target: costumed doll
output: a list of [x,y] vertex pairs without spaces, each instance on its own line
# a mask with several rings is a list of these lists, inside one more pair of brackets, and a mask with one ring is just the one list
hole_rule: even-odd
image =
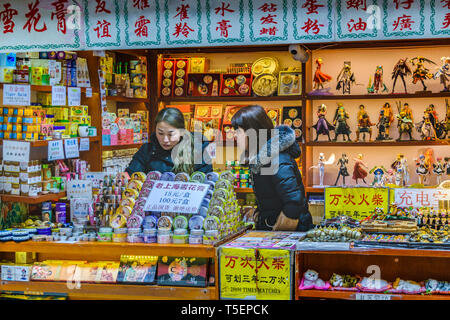
[[325,165],[329,165],[334,163],[335,159],[335,153],[331,154],[328,160],[326,160],[324,154],[320,152],[317,166],[314,166],[310,167],[310,169],[315,168],[319,169],[319,182],[320,180],[319,186],[322,187],[323,187]]
[[424,111],[424,113],[423,120],[417,124],[417,131],[420,133],[422,140],[433,141],[437,139],[437,137],[435,129],[432,123],[431,116],[427,111]]
[[385,166],[376,166],[369,171],[370,174],[374,174],[374,179],[371,185],[376,187],[380,187],[384,186],[384,181],[383,177],[387,172],[387,170],[383,167]]
[[337,107],[333,121],[333,125],[337,126],[336,127],[335,132],[335,136],[334,141],[337,141],[338,136],[342,134],[343,136],[343,141],[346,141],[345,136],[347,136],[349,142],[350,140],[351,142],[350,135],[351,131],[349,126],[347,123],[347,119],[349,118],[349,114],[345,111],[345,109],[342,104],[343,103],[338,103],[338,107]]
[[412,72],[408,65],[407,64],[407,58],[403,59],[403,58],[398,61],[394,67],[392,74],[392,79],[394,80],[393,82],[392,93],[394,93],[395,87],[398,77],[400,77],[404,85],[405,94],[406,92],[407,94],[407,90],[405,78],[408,75],[412,73]]
[[391,105],[387,102],[386,102],[382,108],[380,112],[380,113],[377,125],[378,131],[378,135],[376,139],[377,140],[390,140],[389,133],[389,129],[394,119],[393,113]]
[[368,93],[374,93],[378,94],[381,89],[381,92],[386,92],[389,90],[386,86],[383,81],[383,67],[381,66],[377,66],[375,71],[373,84],[372,85],[370,84],[371,80],[369,80]]
[[366,177],[368,173],[367,172],[368,168],[366,164],[362,161],[363,157],[363,155],[358,153],[357,158],[354,158],[355,162],[354,167],[352,179],[356,181],[356,185],[358,185],[358,180],[360,179],[364,180],[362,181],[367,184],[365,180]]
[[372,126],[376,125],[370,121],[367,111],[365,109],[364,105],[359,105],[360,110],[357,117],[358,124],[356,132],[357,138],[356,137],[356,141],[357,143],[359,141],[360,133],[364,134],[363,135],[363,139],[365,142],[365,134],[369,132],[369,141],[372,141],[371,136],[372,138],[372,130],[371,126]]
[[434,74],[433,78],[435,79],[439,77],[440,79],[440,83],[442,84],[444,88],[441,92],[445,92],[449,91],[449,87],[448,82],[450,78],[450,57],[441,57],[442,65],[436,73]]
[[398,154],[396,160],[391,164],[391,168],[394,170],[395,181],[396,185],[402,186],[406,186],[406,185],[409,181],[409,171],[406,158],[405,158],[403,154]]
[[435,160],[437,160],[437,162],[433,164],[433,173],[436,174],[437,178],[437,185],[439,185],[440,184],[442,175],[445,173],[445,163],[441,160],[443,160],[442,157],[439,157]]
[[322,58],[319,58],[315,60],[316,65],[316,69],[313,80],[314,84],[313,89],[315,90],[311,93],[329,94],[329,88],[324,88],[324,83],[329,82],[332,78],[331,76],[322,72],[321,69],[323,62]]
[[342,87],[342,92],[343,94],[347,93],[350,94],[351,92],[351,84],[355,84],[355,79],[354,74],[351,69],[350,63],[351,62],[348,61],[344,62],[344,65],[337,77],[337,83],[336,90],[340,90]]
[[420,155],[418,160],[416,160],[416,172],[419,176],[419,183],[423,185],[425,181],[427,175],[429,175],[429,168],[427,165],[425,161],[425,157],[422,153],[422,155]]
[[428,71],[430,70],[426,68],[424,63],[426,62],[428,63],[437,64],[432,61],[424,57],[420,56],[413,58],[410,60],[413,66],[416,66],[416,68],[413,72],[413,79],[412,83],[415,84],[419,81],[422,83],[423,87],[423,91],[427,90],[424,80],[433,78],[433,74]]
[[347,156],[344,152],[341,157],[341,158],[338,159],[337,165],[339,166],[339,170],[338,175],[336,181],[334,185],[336,186],[339,179],[342,175],[343,185],[344,187],[345,185],[345,178],[349,175],[347,167],[349,161]]
[[323,104],[318,107],[318,110],[316,114],[318,118],[317,123],[313,126],[312,126],[316,131],[316,137],[314,141],[318,141],[318,136],[321,134],[328,136],[328,141],[331,141],[330,135],[330,131],[335,130],[335,127],[332,125],[326,120],[327,108],[325,104]]

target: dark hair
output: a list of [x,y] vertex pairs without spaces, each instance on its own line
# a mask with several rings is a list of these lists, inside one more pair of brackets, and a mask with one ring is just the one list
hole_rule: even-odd
[[242,108],[238,110],[232,118],[231,123],[234,129],[237,130],[239,127],[246,131],[250,129],[260,130],[261,129],[265,129],[269,130],[274,129],[273,123],[268,116],[265,111],[261,106],[257,105],[251,105]]
[[185,123],[184,118],[182,112],[178,109],[170,107],[160,110],[156,116],[155,123],[163,122],[163,121],[174,127],[178,129],[185,129]]

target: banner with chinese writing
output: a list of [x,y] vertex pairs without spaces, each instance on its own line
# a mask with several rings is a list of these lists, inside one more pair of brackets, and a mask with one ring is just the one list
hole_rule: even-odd
[[187,47],[278,44],[345,41],[433,38],[439,37],[444,38],[450,36],[450,0],[242,0],[78,0],[26,0],[22,1],[0,0],[0,52],[23,51],[80,50],[102,50],[109,49]]
[[439,208],[439,201],[442,200],[450,201],[450,189],[436,189],[432,188],[428,189],[423,188],[419,189],[411,188],[399,188],[394,190],[394,203],[399,207],[413,207],[417,208],[424,207],[428,207]]
[[226,248],[222,247],[220,253],[220,295],[221,299],[246,299],[269,300],[291,300],[291,279],[292,274],[290,252],[287,250],[262,249]]
[[341,215],[345,215],[357,220],[363,219],[370,215],[377,208],[383,208],[386,213],[389,205],[389,188],[353,187],[349,188],[327,187],[325,190],[325,219],[329,219]]

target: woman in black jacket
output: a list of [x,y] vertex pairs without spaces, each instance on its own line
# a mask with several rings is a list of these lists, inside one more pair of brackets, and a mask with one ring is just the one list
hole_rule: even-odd
[[296,142],[294,130],[287,126],[279,126],[274,129],[272,122],[262,107],[255,105],[242,108],[232,117],[232,124],[236,132],[238,147],[243,150],[243,163],[248,164],[253,178],[253,187],[257,200],[256,229],[261,230],[290,230],[307,231],[313,227],[312,218],[309,211],[301,176],[295,159],[301,155],[300,147]]
[[177,108],[164,108],[156,115],[156,131],[150,135],[149,143],[144,144],[134,156],[126,170],[129,175],[135,172],[142,172],[147,173],[151,171],[168,172],[172,172],[176,173],[183,172],[190,174],[195,171],[200,171],[206,173],[213,172],[211,161],[206,150],[205,150],[209,143],[205,142],[201,134],[192,134],[185,130],[185,124],[183,115]]

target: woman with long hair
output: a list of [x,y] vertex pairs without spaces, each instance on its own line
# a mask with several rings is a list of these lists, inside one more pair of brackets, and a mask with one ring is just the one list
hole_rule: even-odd
[[[202,135],[194,135],[185,129],[185,124],[183,114],[177,108],[165,108],[158,112],[155,120],[156,124],[156,131],[150,135],[149,143],[144,144],[134,156],[126,171],[130,175],[135,172],[142,172],[147,173],[151,171],[170,172],[178,173],[183,172],[190,174],[197,170],[206,173],[213,171],[210,158],[205,149],[208,145],[208,142],[203,142]],[[202,151],[201,158],[199,152]]]
[[306,231],[313,227],[312,218],[309,211],[301,176],[295,159],[299,157],[301,153],[300,148],[295,139],[295,132],[288,126],[279,126],[274,128],[273,124],[263,108],[257,105],[253,105],[242,108],[232,117],[232,125],[235,129],[238,148],[243,151],[242,156],[242,163],[249,166],[253,180],[253,189],[257,199],[258,208],[255,215],[256,229],[261,230],[282,230],[287,231],[291,230]]

